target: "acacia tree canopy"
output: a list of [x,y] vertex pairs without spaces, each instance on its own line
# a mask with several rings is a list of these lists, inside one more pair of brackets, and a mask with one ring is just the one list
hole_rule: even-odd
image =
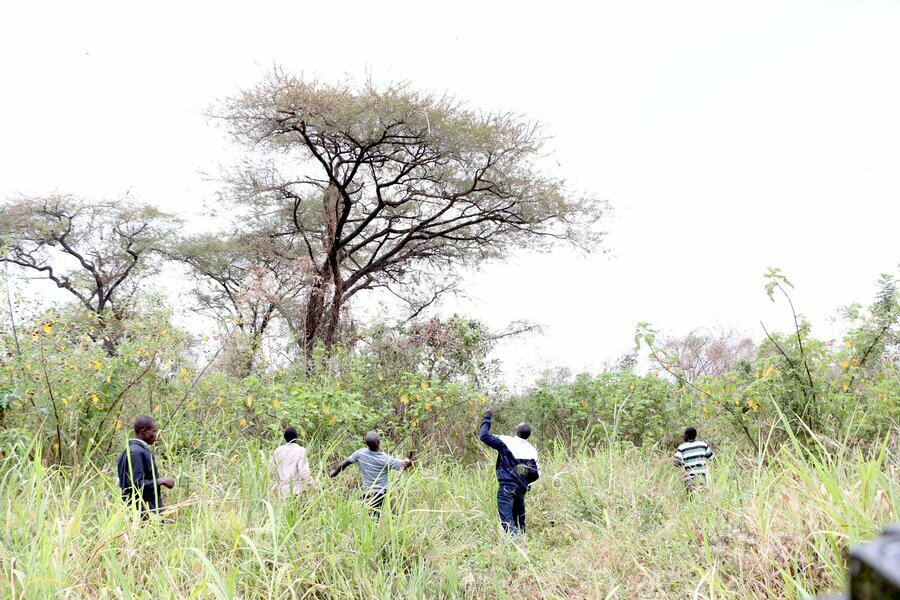
[[[128,302],[136,292],[142,279],[155,271],[157,265],[150,258],[170,234],[176,221],[150,205],[113,201],[90,202],[64,194],[45,197],[24,197],[0,204],[0,260],[38,273],[75,297],[84,308],[96,315],[101,326],[109,322],[109,315],[114,321],[122,318]],[[113,342],[107,337],[108,350],[112,350]]]
[[256,87],[226,101],[216,115],[225,120],[235,138],[255,154],[229,176],[230,191],[268,218],[278,213],[282,219],[270,237],[299,239],[294,245],[313,266],[314,277],[304,305],[304,344],[309,352],[317,341],[334,342],[342,308],[359,291],[381,287],[403,297],[425,285],[435,294],[446,288],[448,271],[461,267],[477,267],[483,260],[503,258],[514,248],[543,248],[560,240],[591,251],[603,238],[596,226],[608,206],[604,201],[571,193],[562,179],[546,173],[537,165],[543,142],[538,125],[512,113],[487,114],[468,109],[453,98],[419,93],[401,85],[379,88],[370,83],[326,85],[276,71]]

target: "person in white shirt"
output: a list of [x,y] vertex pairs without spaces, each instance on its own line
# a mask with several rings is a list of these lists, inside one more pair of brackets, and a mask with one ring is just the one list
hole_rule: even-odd
[[278,479],[275,486],[286,495],[296,495],[307,489],[316,487],[315,481],[312,477],[307,457],[306,449],[297,443],[297,430],[293,427],[288,427],[283,433],[286,443],[276,449],[273,455],[273,462],[277,471]]

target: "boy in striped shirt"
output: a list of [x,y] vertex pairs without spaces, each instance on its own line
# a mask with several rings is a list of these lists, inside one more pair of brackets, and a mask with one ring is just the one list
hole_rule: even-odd
[[677,467],[684,467],[684,480],[689,492],[698,484],[702,484],[706,477],[706,463],[714,459],[713,449],[706,442],[697,440],[697,430],[693,427],[688,427],[684,433],[684,441],[675,452],[674,462]]

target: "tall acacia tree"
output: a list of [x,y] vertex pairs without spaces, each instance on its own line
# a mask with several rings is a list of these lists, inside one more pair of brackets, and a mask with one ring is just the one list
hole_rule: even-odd
[[20,198],[0,204],[0,260],[37,273],[72,295],[97,321],[99,335],[108,353],[114,353],[118,332],[110,326],[124,317],[130,300],[137,290],[142,279],[153,272],[156,266],[151,257],[170,234],[175,220],[149,205],[119,201],[90,202],[67,195],[55,195],[46,197]]
[[542,248],[561,240],[590,251],[603,236],[595,227],[608,205],[598,199],[571,194],[564,181],[537,167],[543,141],[538,125],[511,113],[487,114],[469,109],[450,97],[418,93],[401,84],[380,88],[370,83],[327,85],[275,71],[256,87],[226,101],[215,114],[224,119],[237,140],[248,147],[248,159],[229,176],[230,189],[260,214],[281,216],[279,227],[270,234],[273,239],[299,239],[302,255],[312,266],[312,280],[301,309],[304,328],[301,344],[309,353],[318,342],[334,343],[344,308],[358,292],[381,287],[405,299],[418,290],[427,296],[441,293],[453,268],[477,268],[483,260],[502,258],[516,248]]

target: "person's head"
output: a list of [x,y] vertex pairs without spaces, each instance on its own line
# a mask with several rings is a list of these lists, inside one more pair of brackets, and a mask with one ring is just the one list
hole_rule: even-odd
[[293,442],[297,439],[298,435],[296,429],[291,426],[285,429],[283,433],[283,437],[287,443]]
[[684,432],[684,442],[690,442],[696,440],[697,436],[697,430],[693,427],[687,427]]
[[154,419],[148,416],[139,416],[134,423],[134,429],[135,437],[150,445],[154,444],[158,436],[158,426]]
[[379,450],[380,446],[380,439],[375,431],[369,431],[365,436],[364,441],[369,450],[374,452]]
[[528,423],[523,422],[518,425],[516,429],[516,436],[526,440],[530,437],[531,433],[531,429]]

